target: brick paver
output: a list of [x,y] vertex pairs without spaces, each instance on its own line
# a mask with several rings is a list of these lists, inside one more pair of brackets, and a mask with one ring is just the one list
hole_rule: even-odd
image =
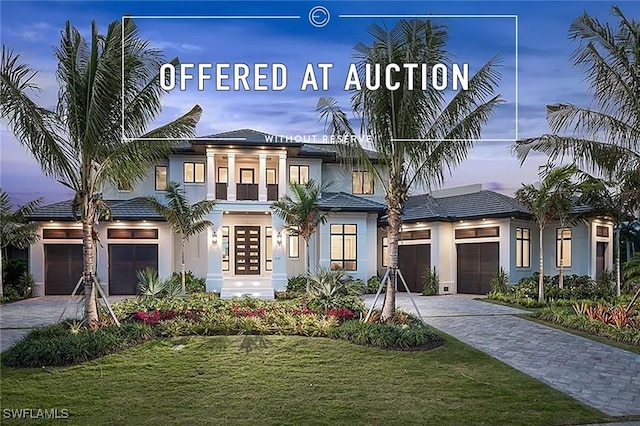
[[[415,297],[419,310],[427,323],[513,367],[611,416],[640,415],[640,355],[526,320],[513,315],[524,311],[459,296]],[[413,307],[406,294],[398,294],[398,306],[413,313]],[[373,298],[367,295],[366,300],[370,304]]]

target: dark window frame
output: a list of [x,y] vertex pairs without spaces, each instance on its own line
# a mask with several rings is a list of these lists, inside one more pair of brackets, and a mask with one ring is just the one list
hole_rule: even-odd
[[[375,187],[373,175],[369,171],[355,170],[352,173],[352,194],[357,195],[375,195]],[[368,175],[369,177],[371,192],[365,192],[365,175]],[[359,180],[361,191],[356,191],[356,179],[360,179]]]
[[[268,185],[273,184],[277,184],[278,182],[278,177],[276,168],[266,168],[265,175],[266,184]],[[273,173],[274,181],[271,183],[269,183],[269,171],[273,171]]]
[[[168,184],[169,180],[168,171],[168,166],[164,165],[156,165],[154,169],[154,185],[155,191],[166,191],[167,189]],[[159,188],[158,181],[158,169],[165,169],[165,177],[164,188]]]
[[[79,228],[42,228],[42,240],[61,239],[71,239],[78,240],[83,238],[83,229]],[[58,236],[54,235],[58,232]],[[65,235],[59,235],[63,233]]]
[[[500,236],[500,230],[499,226],[494,226],[490,227],[485,227],[467,228],[455,229],[454,234],[454,238],[457,239],[485,238],[495,238]],[[493,235],[478,235],[489,230],[495,231]]]
[[[183,162],[183,172],[182,174],[183,182],[189,184],[201,184],[205,183],[206,179],[206,164],[203,162],[185,161],[187,162]],[[203,169],[203,176],[202,181],[196,180],[196,165],[202,165]],[[193,165],[193,172],[190,180],[186,180],[186,166],[189,164]]]
[[[273,267],[273,228],[270,226],[266,226],[265,229],[265,271],[272,271]],[[269,256],[269,248],[271,248],[271,256]]]
[[[357,255],[358,251],[357,230],[357,224],[349,223],[347,224],[330,224],[330,266],[333,270],[335,263],[340,263],[343,265],[338,268],[347,271],[357,271],[358,267]],[[332,251],[332,244],[333,237],[342,237],[342,259],[334,258]],[[355,255],[353,259],[349,258],[346,258],[346,240],[345,236],[354,236],[355,248]],[[335,226],[341,226],[341,233],[334,233],[332,228]],[[354,226],[354,232],[347,233],[344,229],[348,226]],[[346,262],[353,263],[354,267],[346,270],[345,266]]]
[[[516,227],[516,268],[531,268],[531,229],[522,227]],[[525,260],[524,251],[525,243],[528,248],[528,257]],[[527,230],[528,235],[525,239],[524,235],[524,231]],[[518,256],[518,245],[520,245],[520,256]],[[518,229],[520,232],[520,236],[518,236]]]
[[[388,236],[387,238],[386,236],[382,238],[382,256],[381,265],[384,267],[388,267],[388,257],[389,251]],[[385,250],[386,249],[387,254],[385,257]]]
[[[289,168],[289,182],[294,182],[300,184],[306,184],[310,178],[310,169],[309,165],[290,165]],[[307,172],[307,180],[306,182],[302,182],[301,176],[302,176],[301,170],[306,168]],[[296,175],[293,172],[294,168],[297,168],[297,180],[292,179],[292,176]]]
[[[217,172],[216,183],[221,183],[228,184],[228,167],[226,166],[222,166],[217,168]],[[224,181],[220,178],[220,172],[221,170],[225,170],[226,171],[226,175]]]
[[[289,230],[288,235],[288,245],[287,249],[288,253],[288,257],[292,259],[299,259],[300,257],[300,237],[298,233],[293,230]],[[295,256],[291,254],[292,243],[291,245],[292,240],[295,240],[297,244],[296,245],[296,251]]]
[[[240,168],[239,171],[239,179],[240,177],[239,182],[241,184],[255,184],[255,169],[253,168]],[[243,182],[243,172],[245,172],[246,171],[250,171],[251,173],[251,182]]]
[[596,237],[601,237],[608,238],[609,236],[609,227],[600,225],[596,225]]
[[[159,235],[159,230],[156,228],[107,228],[107,239],[112,240],[135,240],[140,239],[153,240],[157,240]],[[143,233],[151,233],[152,236],[147,236]],[[129,235],[125,235],[126,232]],[[122,235],[117,235],[120,233]]]
[[[221,249],[222,253],[222,271],[225,272],[230,271],[230,239],[229,235],[230,235],[230,226],[221,226],[222,234],[222,244]],[[227,259],[225,261],[225,251]],[[226,266],[224,265],[226,261]]]
[[[569,246],[569,251],[571,258],[569,264],[562,264],[562,268],[572,268],[572,250],[573,246],[572,242],[573,236],[572,227],[566,227],[564,228],[556,228],[556,268],[560,268],[560,250],[562,250],[564,244],[568,242]],[[569,237],[560,238],[560,231],[564,236],[564,231],[569,231]],[[563,263],[567,260],[565,258],[563,255]]]

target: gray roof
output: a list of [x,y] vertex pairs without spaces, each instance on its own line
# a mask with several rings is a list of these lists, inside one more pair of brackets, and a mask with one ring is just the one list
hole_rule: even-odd
[[530,211],[511,197],[491,191],[482,190],[477,192],[446,197],[435,198],[428,194],[423,194],[410,197],[405,206],[403,220],[407,222],[421,220],[431,221],[440,220],[456,220],[491,217],[507,217],[511,216],[522,217],[529,217]]
[[381,212],[386,210],[386,206],[382,204],[366,198],[357,196],[343,192],[334,193],[330,192],[324,192],[320,200],[319,205],[321,210],[334,211],[370,212]]
[[[338,149],[335,144],[327,143],[304,143],[299,152],[297,156],[304,157],[327,157],[331,158],[336,159],[338,155]],[[374,160],[378,158],[378,155],[376,151],[369,150],[365,150],[369,158]]]
[[196,138],[191,141],[194,145],[229,144],[256,145],[267,145],[272,144],[280,146],[301,146],[302,142],[297,142],[291,139],[279,136],[252,129],[239,129],[236,130],[218,133],[204,136]]
[[[127,200],[105,200],[111,211],[112,220],[165,220],[158,213],[145,202],[143,198],[134,198]],[[39,207],[33,214],[29,216],[29,219],[35,221],[53,220],[66,221],[73,221],[78,219],[72,214],[72,200],[68,200]]]

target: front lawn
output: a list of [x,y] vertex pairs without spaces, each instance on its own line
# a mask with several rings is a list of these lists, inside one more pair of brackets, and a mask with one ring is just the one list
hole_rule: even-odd
[[[448,337],[445,345],[430,351],[401,352],[356,345],[345,341],[294,336],[197,336],[153,341],[125,351],[73,367],[46,369],[13,369],[1,366],[2,386],[0,392],[3,409],[20,408],[67,408],[70,414],[67,424],[416,424],[458,425],[462,424],[515,425],[597,423],[607,420],[606,416],[468,346]],[[185,345],[181,350],[173,350],[176,345]]]

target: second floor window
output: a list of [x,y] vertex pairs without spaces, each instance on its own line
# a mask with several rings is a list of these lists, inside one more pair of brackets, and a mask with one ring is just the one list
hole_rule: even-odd
[[166,191],[168,178],[167,177],[167,166],[155,166],[155,191]]
[[516,267],[526,268],[530,267],[530,229],[526,228],[519,228],[519,226],[516,230]]
[[270,185],[277,184],[277,178],[276,169],[274,168],[267,168],[266,171],[266,180],[267,185]]
[[183,175],[185,183],[205,183],[205,163],[189,162],[184,162],[183,165]]
[[572,232],[571,228],[563,228],[565,229],[558,228],[556,234],[556,266],[571,267],[572,261]]
[[352,174],[352,190],[353,194],[364,195],[370,195],[374,193],[374,188],[373,177],[370,172],[364,171],[354,171]]
[[290,182],[300,184],[306,184],[309,180],[309,166],[303,165],[291,165],[289,168],[289,178]]
[[228,168],[226,167],[219,167],[218,169],[218,173],[217,182],[227,184],[228,182]]

